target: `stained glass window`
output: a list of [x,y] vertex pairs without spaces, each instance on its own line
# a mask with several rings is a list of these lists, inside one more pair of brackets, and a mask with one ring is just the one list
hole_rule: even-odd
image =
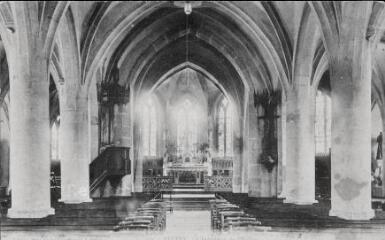
[[51,128],[51,159],[53,159],[58,160],[59,158],[59,117],[53,124]]
[[196,149],[194,147],[197,143],[197,113],[195,108],[190,100],[185,100],[180,106],[177,113],[177,140],[178,152],[179,154],[190,153]]

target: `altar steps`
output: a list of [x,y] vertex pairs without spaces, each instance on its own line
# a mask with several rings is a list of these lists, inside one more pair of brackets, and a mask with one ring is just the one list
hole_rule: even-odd
[[203,193],[206,191],[203,189],[194,189],[178,188],[174,188],[173,191],[175,193]]
[[204,184],[173,184],[173,188],[176,189],[174,188],[179,189],[204,189]]
[[205,193],[204,184],[175,184],[174,183],[172,192],[175,193],[183,194],[194,193]]
[[181,211],[179,210],[188,211],[194,211],[209,210],[210,208],[209,204],[209,200],[214,199],[216,195],[209,193],[201,192],[197,192],[191,191],[187,193],[182,191],[181,193],[177,191],[170,194],[163,194],[163,197],[164,201],[168,204],[173,211]]

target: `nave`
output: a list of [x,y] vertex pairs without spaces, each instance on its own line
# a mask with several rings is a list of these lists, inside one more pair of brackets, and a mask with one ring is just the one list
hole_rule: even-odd
[[[208,200],[228,201],[222,205],[234,210],[235,215],[225,220],[234,224],[259,225],[272,230],[262,231],[255,226],[254,237],[289,231],[308,233],[350,231],[382,231],[385,206],[385,145],[382,134],[385,130],[385,3],[378,1],[308,1],[304,2],[246,1],[82,1],[1,1],[0,6],[0,186],[1,234],[21,234],[27,230],[56,234],[67,229],[69,234],[87,232],[123,236],[131,231],[111,231],[122,221],[145,228],[156,225],[165,226],[159,235],[172,233],[204,218],[205,230],[210,223],[213,204]],[[151,201],[161,196],[172,212]],[[209,234],[222,234],[209,228]],[[149,236],[158,232],[148,231]]]

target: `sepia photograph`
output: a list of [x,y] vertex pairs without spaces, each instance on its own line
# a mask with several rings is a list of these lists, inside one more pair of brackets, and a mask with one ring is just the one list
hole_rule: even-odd
[[385,1],[0,1],[0,240],[257,240],[361,240],[385,240],[385,146],[383,135],[385,128]]

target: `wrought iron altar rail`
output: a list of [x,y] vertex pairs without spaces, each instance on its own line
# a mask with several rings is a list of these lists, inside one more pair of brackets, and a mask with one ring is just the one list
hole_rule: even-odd
[[372,197],[375,198],[384,198],[384,193],[382,187],[383,186],[372,186]]
[[205,189],[206,191],[215,192],[231,192],[232,190],[232,176],[205,176]]
[[172,191],[173,185],[173,178],[171,177],[166,176],[164,177],[143,177],[142,181],[143,187],[143,191],[146,192],[157,192]]
[[228,169],[232,170],[233,168],[233,161],[232,159],[214,158],[212,160],[212,168],[215,170],[224,170]]

